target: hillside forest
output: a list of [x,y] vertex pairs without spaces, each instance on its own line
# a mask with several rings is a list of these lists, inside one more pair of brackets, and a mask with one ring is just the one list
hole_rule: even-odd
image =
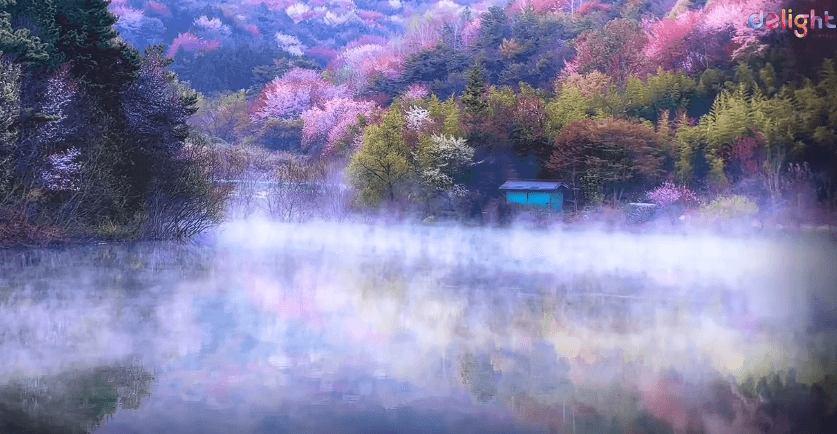
[[498,187],[508,179],[561,179],[569,189],[562,220],[570,223],[599,218],[620,219],[629,202],[652,202],[699,221],[742,220],[785,224],[834,222],[837,205],[837,30],[823,26],[777,28],[749,26],[750,15],[784,9],[826,11],[834,5],[825,0],[536,0],[489,1],[251,0],[237,2],[113,0],[0,0],[0,245],[37,244],[71,240],[188,238],[221,221],[262,211],[284,221],[384,216],[432,221],[441,217],[480,225],[508,222],[516,211],[505,205]]

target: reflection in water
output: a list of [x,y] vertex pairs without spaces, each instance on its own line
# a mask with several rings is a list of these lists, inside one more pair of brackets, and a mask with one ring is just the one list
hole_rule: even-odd
[[38,377],[12,381],[0,387],[0,432],[42,434],[63,433],[70,434],[91,432],[118,409],[138,409],[143,399],[150,395],[149,390],[154,375],[137,366],[119,364],[82,370],[71,370],[58,375]]
[[[3,420],[23,420],[37,427],[65,426],[79,432],[96,427],[95,433],[471,432],[663,433],[816,432],[834,425],[837,385],[827,374],[835,370],[835,245],[819,240],[687,238],[672,236],[340,225],[295,226],[244,223],[227,225],[212,245],[203,247],[162,244],[108,245],[2,252],[0,263],[0,374]],[[117,368],[136,373],[137,386],[125,386]],[[13,397],[39,396],[36,411]],[[40,392],[24,391],[37,382]],[[150,391],[150,398],[130,401]],[[24,425],[7,425],[10,433]]]

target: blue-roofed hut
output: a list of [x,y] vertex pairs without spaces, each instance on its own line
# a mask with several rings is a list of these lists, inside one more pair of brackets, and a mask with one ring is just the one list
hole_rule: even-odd
[[553,212],[561,212],[563,209],[563,204],[565,193],[569,190],[567,185],[560,181],[540,181],[518,180],[508,180],[499,189],[504,192],[508,204],[520,204],[530,206],[536,206],[549,209]]

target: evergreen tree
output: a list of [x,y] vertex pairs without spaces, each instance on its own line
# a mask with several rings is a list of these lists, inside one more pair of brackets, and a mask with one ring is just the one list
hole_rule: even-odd
[[478,46],[483,49],[497,49],[502,42],[505,32],[507,17],[503,9],[498,6],[491,6],[481,17],[480,36]]
[[57,44],[58,51],[68,59],[72,60],[72,73],[86,88],[88,92],[95,96],[106,110],[117,110],[123,88],[135,80],[141,64],[141,58],[139,52],[120,40],[117,33],[112,27],[118,19],[108,10],[108,0],[62,0],[56,3],[55,22],[59,25],[60,35]]
[[488,110],[488,105],[485,99],[485,90],[486,84],[483,75],[483,70],[482,65],[478,63],[470,71],[468,84],[462,97],[462,103],[464,104],[466,112],[472,115],[486,115]]
[[13,156],[18,138],[18,131],[16,126],[20,105],[20,89],[21,71],[19,66],[2,59],[2,52],[0,52],[0,204],[10,192],[13,187],[12,183],[14,167]]

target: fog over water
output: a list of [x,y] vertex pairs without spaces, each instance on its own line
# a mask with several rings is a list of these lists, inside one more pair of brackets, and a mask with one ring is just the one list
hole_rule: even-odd
[[702,432],[746,432],[747,420],[706,405],[721,395],[711,387],[719,380],[734,383],[793,370],[799,384],[814,383],[835,368],[837,319],[837,243],[817,237],[786,236],[730,237],[397,225],[387,226],[324,223],[297,225],[250,220],[224,224],[212,238],[188,245],[163,243],[113,244],[0,251],[0,431],[35,425],[31,432],[158,433],[401,432],[605,432],[619,420],[636,421],[641,414],[674,430],[626,428],[630,432],[685,432],[699,419]]

